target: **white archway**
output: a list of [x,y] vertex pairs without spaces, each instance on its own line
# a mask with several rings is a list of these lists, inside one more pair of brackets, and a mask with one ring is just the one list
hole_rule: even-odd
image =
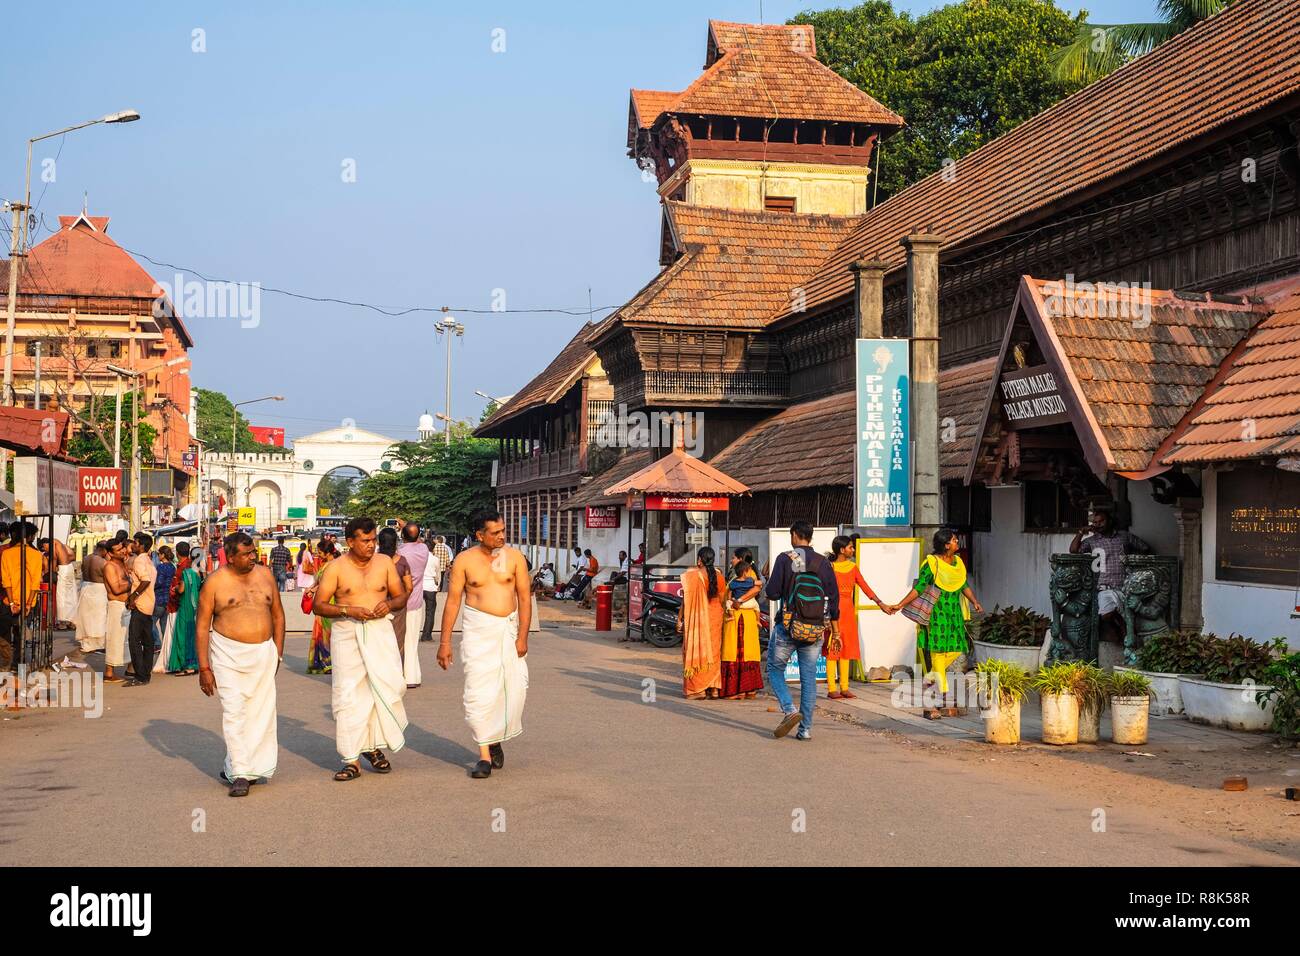
[[266,528],[279,522],[283,516],[282,507],[283,498],[279,484],[269,479],[262,479],[257,481],[249,488],[247,498],[249,507],[256,508],[256,527]]

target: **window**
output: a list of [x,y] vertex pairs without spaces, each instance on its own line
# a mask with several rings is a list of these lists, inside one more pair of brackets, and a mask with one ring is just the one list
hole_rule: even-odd
[[766,196],[764,200],[764,210],[792,213],[796,212],[796,201],[795,197]]
[[87,356],[91,358],[108,359],[115,359],[121,357],[121,342],[117,341],[101,341],[96,343],[92,343],[87,346]]
[[945,523],[954,528],[986,532],[991,530],[991,493],[987,487],[978,483],[968,486],[958,481],[944,482],[945,502]]
[[1086,503],[1073,504],[1065,487],[1055,482],[1047,481],[1027,481],[1023,483],[1024,503],[1024,530],[1060,532],[1076,530],[1086,524],[1087,514]]

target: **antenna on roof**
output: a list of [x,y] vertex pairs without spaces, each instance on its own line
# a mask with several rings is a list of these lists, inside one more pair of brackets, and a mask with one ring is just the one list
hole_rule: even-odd
[[82,214],[84,218],[88,216],[88,191],[83,191],[83,210]]

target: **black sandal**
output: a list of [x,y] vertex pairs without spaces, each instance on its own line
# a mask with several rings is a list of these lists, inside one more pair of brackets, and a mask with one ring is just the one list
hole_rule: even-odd
[[348,781],[356,779],[360,777],[361,773],[359,766],[354,763],[348,763],[333,775],[333,780],[341,782]]
[[235,779],[232,784],[228,795],[232,797],[245,797],[249,794],[250,782],[248,779],[240,777]]
[[501,769],[504,765],[504,752],[501,743],[489,745],[490,762],[493,769]]
[[381,750],[377,749],[370,752],[363,752],[362,754],[367,760],[375,772],[383,774],[391,772],[392,768],[390,763]]
[[490,777],[492,770],[492,765],[490,761],[486,760],[479,760],[470,774],[473,779],[482,779]]

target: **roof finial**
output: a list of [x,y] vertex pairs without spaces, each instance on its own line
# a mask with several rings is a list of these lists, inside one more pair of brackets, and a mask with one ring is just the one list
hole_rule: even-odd
[[88,191],[83,191],[83,211],[82,213],[83,217],[88,217]]

